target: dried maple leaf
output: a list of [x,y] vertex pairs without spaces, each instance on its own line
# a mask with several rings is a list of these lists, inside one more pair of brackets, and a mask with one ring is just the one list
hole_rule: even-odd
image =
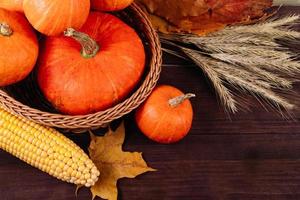
[[165,20],[169,25],[166,30],[173,32],[173,31],[194,32],[204,35],[204,34],[224,28],[226,25],[244,22],[247,23],[252,20],[263,17],[266,13],[264,11],[272,6],[272,0],[184,0],[186,1],[178,0],[136,0],[144,5],[146,9],[151,15],[155,15],[163,19],[159,20],[157,18],[153,17],[154,24],[164,30],[166,29],[164,22],[161,21]]
[[127,177],[128,178],[134,178],[139,175],[149,171],[156,171],[146,165],[148,164],[143,160],[141,153],[134,152],[134,153],[127,152],[123,152],[122,147],[125,137],[125,127],[123,122],[114,133],[110,128],[104,137],[98,137],[92,134],[91,135],[91,143],[89,149],[90,156],[93,161],[101,173],[98,182],[90,189],[93,195],[93,199],[98,196],[104,199],[113,200],[117,200],[118,193],[117,184],[118,179]]

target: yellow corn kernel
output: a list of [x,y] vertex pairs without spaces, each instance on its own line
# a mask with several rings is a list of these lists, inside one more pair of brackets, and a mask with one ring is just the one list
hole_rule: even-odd
[[80,147],[54,129],[44,127],[19,116],[15,116],[7,111],[0,107],[0,148],[15,156],[33,166],[57,178],[70,183],[84,185],[88,187],[93,186],[98,179],[100,173],[93,163]]
[[73,167],[72,169],[70,166],[69,171],[71,171],[71,175],[72,177],[76,177],[77,172],[74,170],[73,171]]

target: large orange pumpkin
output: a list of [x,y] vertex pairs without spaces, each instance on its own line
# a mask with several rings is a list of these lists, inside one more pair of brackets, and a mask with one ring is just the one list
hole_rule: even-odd
[[85,22],[88,16],[90,8],[90,0],[24,0],[23,5],[24,12],[27,18],[34,28],[40,32],[46,35],[51,36],[55,36],[60,34],[68,28],[73,28],[77,29],[81,27]]
[[8,10],[23,12],[23,0],[0,0],[0,8],[4,8]]
[[91,0],[92,8],[101,11],[116,11],[121,10],[129,6],[135,0]]
[[149,138],[157,142],[166,144],[171,143],[177,142],[186,136],[191,128],[193,117],[193,111],[191,103],[188,99],[195,96],[194,94],[185,94],[176,88],[172,86],[164,85],[156,87],[148,99],[144,103],[136,112],[136,122],[140,130]]
[[64,34],[70,37],[48,37],[45,42],[44,48],[41,54],[38,71],[38,83],[46,98],[61,112],[72,115],[87,114],[102,110],[110,107],[126,97],[138,83],[144,71],[145,59],[145,51],[141,40],[133,29],[113,15],[97,12],[91,12],[86,23],[79,32],[69,28]]
[[36,62],[38,55],[38,44],[36,36],[32,28],[23,15],[17,12],[7,10],[0,8],[0,73],[0,86],[4,86],[15,83],[25,78],[32,70]]

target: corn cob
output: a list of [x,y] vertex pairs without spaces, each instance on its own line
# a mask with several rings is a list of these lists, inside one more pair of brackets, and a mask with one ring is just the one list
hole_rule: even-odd
[[0,107],[0,148],[17,157],[27,163],[61,180],[78,185],[82,185],[89,187],[95,184],[100,174],[93,162],[89,158],[80,147],[57,131],[51,128],[47,128],[21,117],[12,114]]

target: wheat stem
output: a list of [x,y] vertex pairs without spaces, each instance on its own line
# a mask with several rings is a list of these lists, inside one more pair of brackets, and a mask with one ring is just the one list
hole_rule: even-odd
[[209,66],[205,60],[203,56],[203,55],[195,53],[194,51],[186,48],[182,48],[183,52],[187,54],[197,65],[197,66],[201,68],[206,75],[210,80],[215,89],[216,92],[222,104],[224,105],[233,113],[237,112],[237,107],[236,105],[237,103],[233,97],[232,93],[230,92],[228,88],[225,87],[218,75],[213,68],[215,66]]
[[[280,106],[287,110],[291,109],[295,106],[286,99],[272,90],[275,89],[281,92],[287,93],[291,91],[293,82],[299,80],[298,75],[300,72],[300,63],[294,60],[298,55],[279,43],[277,39],[290,40],[295,40],[300,38],[300,33],[291,29],[292,25],[296,24],[300,18],[297,14],[291,16],[268,20],[265,22],[244,26],[232,26],[220,31],[204,37],[187,34],[171,34],[167,35],[163,34],[160,35],[161,41],[166,44],[171,46],[175,46],[180,49],[198,66],[203,70],[212,83],[223,105],[232,112],[237,112],[237,102],[231,92],[225,85],[226,82],[242,92],[249,92],[254,96],[258,96],[275,106],[278,111],[281,112]],[[172,50],[164,50],[167,52],[182,58],[183,56],[177,52]]]

